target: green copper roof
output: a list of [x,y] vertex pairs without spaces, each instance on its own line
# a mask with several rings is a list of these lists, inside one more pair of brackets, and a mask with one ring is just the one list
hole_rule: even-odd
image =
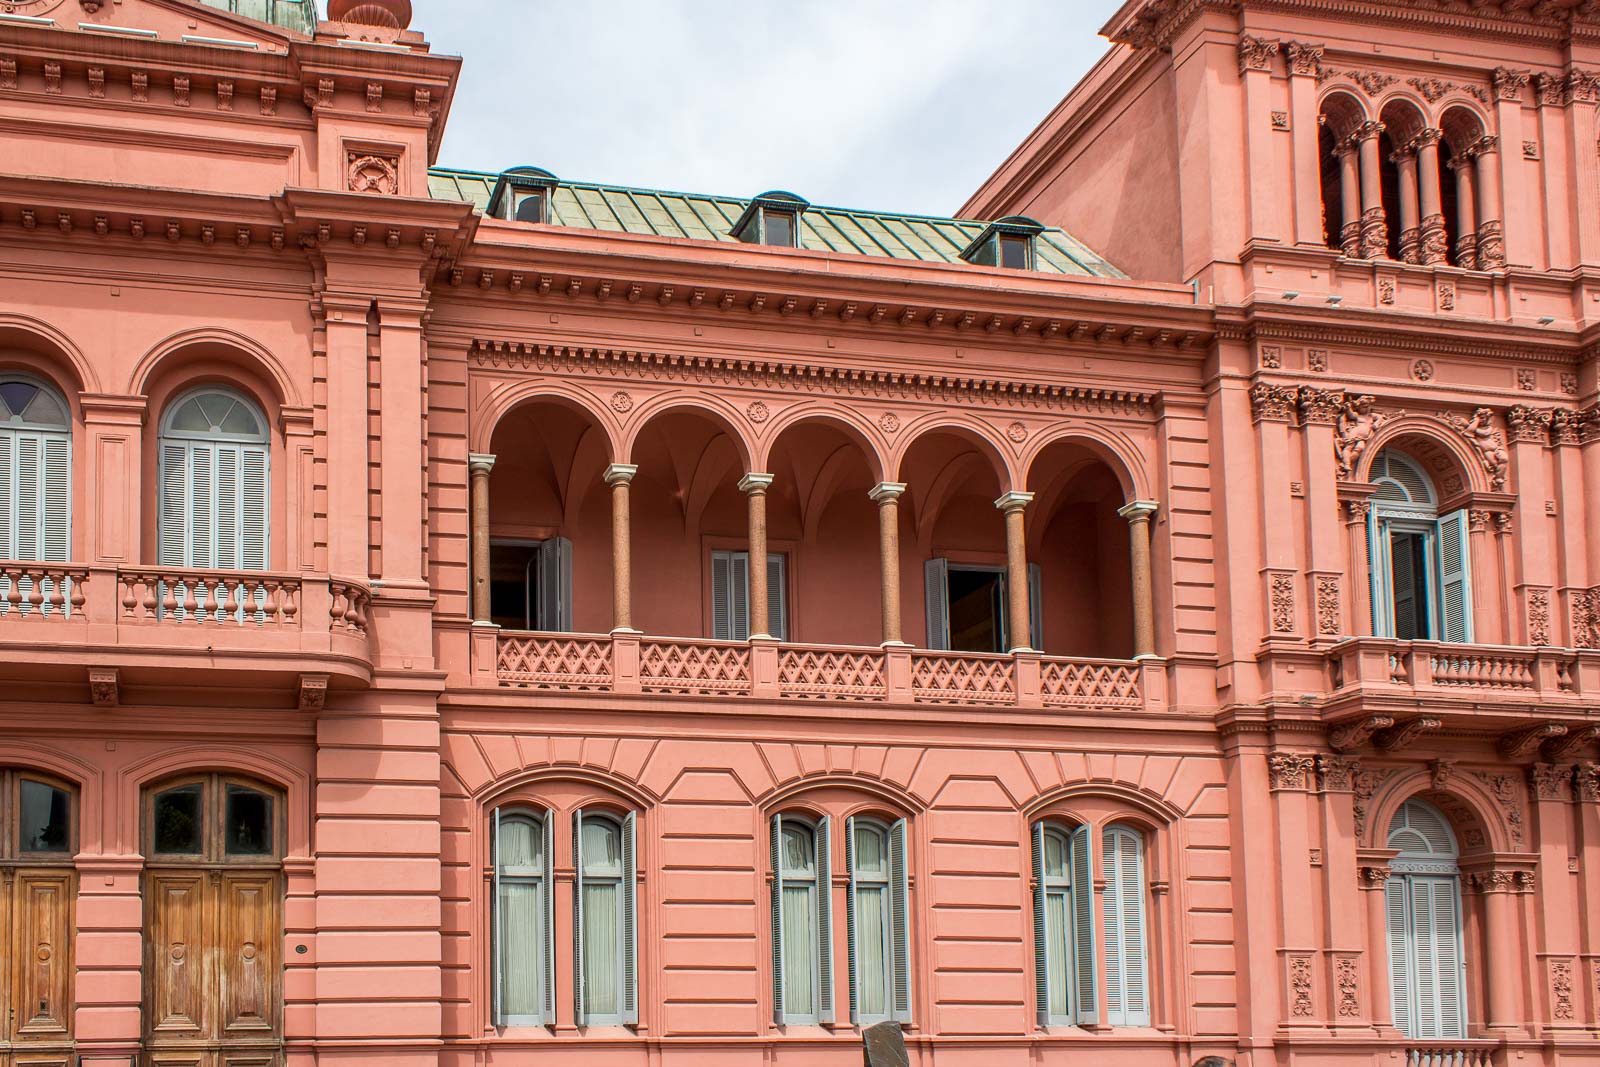
[[314,0],[199,0],[203,5],[310,35],[314,33],[318,17]]
[[[730,231],[750,202],[746,199],[563,181],[556,188],[549,207],[552,224],[597,230],[737,243]],[[807,249],[932,262],[961,262],[961,253],[985,228],[985,222],[812,206],[801,215],[800,245]],[[1066,232],[1047,228],[1037,237],[1036,269],[1044,273],[1123,278],[1123,273]],[[435,168],[430,171],[430,193],[433,198],[465,201],[484,211],[499,174]]]

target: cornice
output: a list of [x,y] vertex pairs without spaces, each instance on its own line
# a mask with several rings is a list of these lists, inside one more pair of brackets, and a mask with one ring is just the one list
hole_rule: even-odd
[[[1301,317],[1296,312],[1274,306],[1269,314],[1262,306],[1246,308],[1246,322],[1242,330],[1244,338],[1296,342],[1444,356],[1555,364],[1564,367],[1574,366],[1582,352],[1577,336],[1570,333],[1554,334],[1542,328],[1535,337],[1532,329],[1480,321],[1447,324],[1434,317],[1367,314],[1367,321],[1348,321],[1349,313],[1339,313],[1346,321],[1329,322],[1324,314],[1314,311]],[[1491,331],[1502,333],[1502,337],[1484,336]]]

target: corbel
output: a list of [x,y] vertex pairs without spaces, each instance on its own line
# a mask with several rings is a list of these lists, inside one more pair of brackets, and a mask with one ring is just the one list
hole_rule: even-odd
[[119,682],[119,670],[112,668],[89,668],[88,676],[93,706],[107,708],[116,707],[120,705]]

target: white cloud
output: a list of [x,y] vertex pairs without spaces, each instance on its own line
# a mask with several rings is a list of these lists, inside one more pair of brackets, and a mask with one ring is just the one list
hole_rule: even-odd
[[1067,91],[1105,49],[1095,32],[1117,5],[1113,0],[620,0],[605,4],[513,0],[419,0],[414,21],[439,51],[464,55],[465,68],[440,162],[493,171],[520,164],[543,165],[561,177],[735,195],[785,187],[818,203],[937,214],[951,213]]

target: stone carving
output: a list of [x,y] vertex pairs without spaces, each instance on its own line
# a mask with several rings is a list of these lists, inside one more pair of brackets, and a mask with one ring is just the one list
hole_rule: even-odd
[[1338,421],[1337,430],[1336,452],[1340,479],[1347,480],[1353,479],[1362,456],[1388,417],[1376,411],[1376,398],[1370,395],[1363,395],[1347,400]]
[[1557,445],[1578,443],[1580,438],[1579,418],[1576,412],[1566,409],[1558,408],[1550,411],[1551,441]]
[[1454,760],[1440,759],[1429,762],[1431,788],[1436,791],[1441,791],[1446,788],[1454,772],[1456,764]]
[[1441,310],[1448,311],[1453,311],[1455,307],[1456,290],[1454,284],[1448,281],[1439,281],[1437,288],[1439,305]]
[[897,432],[900,427],[900,419],[893,413],[886,413],[881,415],[878,421],[879,427],[886,433],[892,434]]
[[1586,761],[1577,764],[1574,770],[1574,789],[1579,801],[1593,802],[1600,801],[1600,763]]
[[1305,955],[1293,955],[1288,958],[1293,1002],[1292,1007],[1292,1014],[1297,1017],[1310,1017],[1315,1013],[1311,995],[1312,987],[1312,969],[1310,957]]
[[1318,80],[1325,80],[1331,77],[1344,77],[1358,84],[1371,96],[1377,96],[1385,89],[1399,82],[1399,77],[1383,73],[1323,68]]
[[1325,390],[1303,385],[1298,392],[1298,404],[1303,424],[1327,424],[1336,425],[1345,403],[1345,393],[1335,390]]
[[1477,251],[1477,269],[1488,271],[1503,269],[1507,266],[1502,222],[1496,220],[1483,222],[1478,232]]
[[399,191],[398,174],[398,159],[353,151],[348,154],[347,166],[348,188],[352,192],[386,195],[397,195]]
[[1570,396],[1576,396],[1578,392],[1578,377],[1575,373],[1567,372],[1562,372],[1559,376],[1559,386],[1563,394]]
[[1343,1019],[1351,1019],[1360,1017],[1358,966],[1356,958],[1352,956],[1338,956],[1335,960],[1335,969],[1338,998],[1337,1015]]
[[1528,593],[1528,628],[1530,643],[1537,647],[1547,647],[1551,645],[1550,628],[1550,591],[1546,589],[1530,589]]
[[1386,305],[1393,305],[1396,301],[1396,281],[1390,277],[1383,277],[1378,280],[1378,288],[1380,303]]
[[1274,753],[1268,756],[1269,776],[1272,790],[1306,790],[1310,784],[1310,776],[1315,767],[1316,761],[1314,757],[1308,754]]
[[1019,421],[1011,423],[1008,427],[1006,432],[1008,439],[1019,444],[1026,440],[1028,436],[1028,431],[1026,425]]
[[1425,359],[1420,359],[1413,361],[1409,372],[1415,380],[1425,383],[1433,380],[1436,374],[1436,369],[1432,361]]
[[1517,387],[1523,391],[1535,391],[1537,387],[1537,381],[1536,372],[1528,368],[1521,368],[1516,371],[1516,379]]
[[1295,628],[1295,600],[1294,577],[1288,573],[1272,573],[1270,577],[1270,599],[1272,628],[1275,633],[1293,633]]
[[1489,407],[1476,408],[1470,420],[1455,415],[1449,419],[1450,425],[1468,439],[1478,453],[1483,466],[1490,479],[1492,489],[1497,492],[1505,490],[1509,458],[1505,435],[1493,425],[1493,412]]
[[1568,104],[1577,102],[1590,103],[1600,102],[1600,74],[1575,68],[1568,73],[1565,81],[1563,102]]
[[1250,394],[1252,413],[1256,421],[1291,421],[1297,398],[1294,388],[1261,382],[1257,382],[1252,388]]
[[1373,864],[1359,867],[1358,875],[1362,889],[1381,889],[1391,876],[1392,870],[1388,865]]
[[1324,373],[1328,372],[1329,352],[1325,349],[1309,349],[1307,355],[1307,362],[1309,370],[1314,373]]
[[1238,47],[1239,69],[1241,73],[1252,70],[1261,71],[1270,71],[1272,58],[1279,53],[1280,45],[1278,41],[1266,40],[1242,33]]
[[1518,70],[1500,66],[1494,70],[1491,75],[1496,101],[1521,101],[1523,90],[1529,85],[1531,72],[1527,70]]
[[1483,772],[1477,772],[1476,776],[1488,785],[1504,812],[1508,828],[1513,845],[1520,848],[1524,838],[1524,819],[1515,777],[1511,774]]
[[1529,770],[1529,779],[1536,799],[1543,801],[1562,801],[1566,799],[1565,793],[1573,778],[1570,768],[1544,763],[1537,763]]
[[1282,369],[1282,348],[1274,345],[1263,345],[1260,350],[1260,356],[1261,366],[1266,369]]
[[1319,636],[1337,636],[1340,631],[1340,616],[1341,612],[1339,580],[1337,576],[1324,575],[1316,577],[1316,596],[1317,630]]
[[1573,756],[1600,737],[1600,726],[1569,728],[1565,736],[1546,741],[1541,748],[1541,755],[1548,761],[1564,760]]
[[1360,770],[1360,762],[1354,759],[1340,756],[1320,755],[1317,758],[1317,770],[1323,791],[1328,792],[1351,792],[1354,788],[1355,779]]
[[1444,215],[1432,214],[1422,220],[1419,256],[1421,263],[1425,265],[1436,265],[1446,263],[1448,256],[1448,235]]
[[1591,649],[1600,648],[1600,587],[1595,587],[1577,591],[1573,594],[1572,609],[1574,634],[1573,638],[1577,647]]
[[[1379,206],[1366,210],[1363,214],[1361,220],[1360,258],[1374,260],[1386,258],[1388,246],[1388,228],[1384,209]],[[1374,123],[1369,125],[1382,125]]]
[[1486,104],[1490,102],[1490,95],[1483,87],[1450,82],[1434,77],[1423,78],[1415,77],[1406,80],[1408,84],[1417,89],[1429,103],[1435,103],[1451,92],[1461,92]]
[[180,75],[175,75],[173,81],[173,102],[175,106],[186,108],[191,106],[191,80],[188,76]]
[[1425,733],[1436,731],[1443,727],[1442,720],[1435,717],[1419,716],[1397,724],[1379,733],[1374,739],[1378,748],[1391,752],[1401,750],[1413,743]]
[[92,703],[98,707],[116,707],[119,703],[119,673],[117,669],[103,668],[92,668],[88,671]]
[[1395,721],[1391,715],[1368,715],[1330,729],[1329,740],[1330,747],[1338,751],[1346,751],[1364,746],[1377,732],[1393,726]]
[[1551,966],[1552,1014],[1556,1020],[1569,1021],[1574,1020],[1574,1009],[1572,995],[1572,964],[1565,960],[1553,960]]
[[617,391],[610,397],[610,406],[619,413],[626,413],[632,410],[635,401],[627,391]]
[[1303,75],[1318,76],[1321,71],[1321,62],[1325,52],[1325,46],[1287,40],[1284,44],[1288,63],[1289,72],[1293,75]]
[[752,423],[759,424],[764,423],[770,416],[770,410],[764,402],[758,400],[749,404],[746,409],[746,416]]

